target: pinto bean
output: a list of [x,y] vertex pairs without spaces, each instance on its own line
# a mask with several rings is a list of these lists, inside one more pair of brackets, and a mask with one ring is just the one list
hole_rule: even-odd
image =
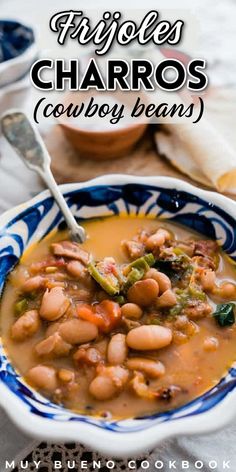
[[57,332],[58,332],[59,326],[60,326],[60,322],[51,322],[47,328],[45,332],[45,336],[46,338],[52,335]]
[[135,357],[127,360],[126,364],[129,370],[140,371],[147,375],[149,377],[154,378],[158,378],[164,375],[165,373],[165,368],[163,364],[159,361],[155,361],[150,359]]
[[[90,290],[90,291],[96,287],[95,282],[84,265],[81,262],[77,260],[73,260],[67,263],[67,271],[81,283],[87,288]],[[91,293],[90,296],[91,298]]]
[[220,297],[227,300],[236,300],[236,285],[230,282],[223,282],[220,287],[216,287],[214,290],[214,294],[215,294]]
[[176,295],[175,294],[171,289],[167,289],[157,300],[156,306],[159,308],[169,308],[175,305],[176,305],[177,301]]
[[75,319],[70,319],[62,323],[59,328],[59,332],[63,339],[67,342],[73,345],[76,344],[82,344],[94,340],[98,334],[98,330],[97,326],[90,322],[74,318]]
[[162,348],[169,345],[172,340],[172,331],[168,328],[162,326],[152,325],[144,325],[131,330],[127,335],[126,340],[128,347],[137,350],[145,351],[146,350],[154,350]]
[[69,344],[63,340],[61,336],[57,333],[55,333],[40,342],[35,346],[36,353],[40,356],[55,357],[60,357],[67,356],[70,351],[72,347],[71,344]]
[[106,338],[104,338],[100,340],[95,343],[94,346],[100,353],[102,357],[106,357],[107,350],[108,344],[108,339]]
[[152,251],[161,246],[168,240],[170,239],[170,234],[167,230],[160,228],[152,235],[147,239],[146,244],[147,249]]
[[22,291],[28,293],[36,291],[41,289],[44,288],[46,280],[45,278],[39,275],[37,276],[31,277],[27,279],[24,283],[22,287]]
[[80,261],[76,260],[69,261],[66,267],[68,272],[74,277],[75,277],[80,280],[83,279],[84,276],[86,272],[86,268],[85,267]]
[[110,366],[106,367],[106,366],[101,365],[97,367],[97,373],[103,375],[113,378],[112,379],[117,388],[122,388],[125,384],[127,381],[129,376],[129,372],[124,368],[120,366]]
[[160,234],[163,234],[165,238],[165,241],[169,241],[171,239],[171,235],[169,231],[164,228],[160,228],[157,232]]
[[50,290],[48,290],[44,293],[40,309],[40,316],[44,319],[48,321],[54,321],[60,318],[66,311],[69,307],[70,303],[63,290],[61,287],[55,287]]
[[89,387],[89,391],[91,395],[93,395],[96,399],[101,400],[107,400],[113,397],[121,391],[124,387],[128,380],[129,374],[127,370],[119,366],[113,366],[111,367],[101,367],[98,371],[98,375],[94,378]]
[[75,377],[75,373],[72,371],[68,369],[61,368],[58,373],[58,377],[60,381],[64,383],[68,383],[74,381]]
[[127,351],[128,351],[126,343],[126,336],[123,334],[119,333],[112,336],[108,346],[107,358],[109,363],[115,365],[119,365],[123,364],[127,356]]
[[185,315],[179,315],[176,319],[176,321],[174,323],[174,327],[177,329],[186,329],[186,328],[188,325],[189,321],[187,316]]
[[103,375],[99,375],[94,378],[90,384],[89,389],[90,394],[97,399],[101,401],[104,401],[114,397],[117,392],[117,389],[111,378],[107,377]]
[[101,354],[96,348],[92,347],[90,347],[86,348],[81,346],[74,354],[73,357],[74,361],[79,364],[96,365],[103,361],[103,358]]
[[159,286],[159,293],[161,294],[166,291],[166,290],[171,289],[171,282],[168,276],[161,272],[153,268],[150,268],[146,273],[144,278],[147,279],[155,279]]
[[121,308],[121,313],[123,317],[131,319],[140,319],[142,316],[143,312],[141,308],[137,304],[133,303],[125,303]]
[[175,330],[173,334],[173,343],[178,344],[178,345],[186,343],[188,341],[188,337],[187,334],[181,331]]
[[151,304],[157,297],[159,292],[159,288],[158,284],[155,280],[151,279],[146,279],[134,283],[129,289],[127,295],[127,297],[129,302],[134,303],[141,306],[147,306]]
[[214,271],[210,269],[205,269],[202,273],[200,277],[200,280],[203,290],[207,291],[211,291],[213,290],[215,286],[216,276],[215,271]]
[[130,258],[134,260],[144,255],[144,249],[145,249],[144,245],[140,242],[132,240],[128,241],[124,240],[126,241],[122,241],[122,247],[128,254]]
[[213,351],[217,350],[219,346],[219,342],[217,338],[212,336],[210,336],[205,338],[203,346],[205,351]]
[[146,245],[147,249],[152,251],[161,246],[165,243],[165,238],[163,234],[158,232],[150,236],[147,240]]
[[23,341],[27,338],[32,336],[37,332],[40,327],[41,324],[38,312],[37,310],[32,310],[25,312],[14,324],[11,329],[11,338],[17,341]]
[[37,388],[42,389],[49,392],[53,392],[56,390],[57,386],[57,379],[56,370],[52,367],[47,366],[43,365],[37,365],[29,370],[27,374],[27,379],[31,384]]

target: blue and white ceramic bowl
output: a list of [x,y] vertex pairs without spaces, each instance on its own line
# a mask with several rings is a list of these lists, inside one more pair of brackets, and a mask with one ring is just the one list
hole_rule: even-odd
[[[28,434],[50,441],[79,441],[100,452],[118,457],[123,457],[152,449],[163,439],[176,435],[206,433],[223,426],[231,420],[236,411],[236,368],[232,366],[225,377],[213,388],[200,397],[186,405],[172,411],[145,417],[119,421],[102,420],[87,416],[76,414],[50,402],[28,386],[11,364],[1,345],[0,350],[0,402],[13,421]],[[117,175],[111,175],[98,178],[83,184],[69,184],[61,187],[69,205],[75,215],[85,219],[96,216],[107,216],[125,212],[129,214],[149,214],[183,224],[202,233],[207,237],[217,239],[227,253],[236,261],[236,203],[221,195],[201,190],[181,181],[166,177],[137,177]],[[11,210],[0,217],[0,286],[2,291],[7,274],[17,262],[28,245],[41,239],[62,221],[62,216],[49,192],[45,191],[29,202]]]
[[0,89],[20,81],[22,80],[29,70],[38,53],[38,49],[35,32],[32,28],[17,21],[0,19]]

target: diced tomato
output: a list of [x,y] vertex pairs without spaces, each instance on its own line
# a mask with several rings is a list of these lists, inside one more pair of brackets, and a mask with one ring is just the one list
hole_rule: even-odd
[[86,304],[79,304],[77,307],[77,313],[79,317],[94,324],[98,325],[97,319],[96,319],[94,310],[93,306]]
[[104,300],[100,303],[92,306],[84,304],[82,305],[78,305],[77,309],[77,313],[79,317],[96,325],[100,331],[106,333],[112,330],[119,322],[121,318],[121,310],[119,304],[110,300]]

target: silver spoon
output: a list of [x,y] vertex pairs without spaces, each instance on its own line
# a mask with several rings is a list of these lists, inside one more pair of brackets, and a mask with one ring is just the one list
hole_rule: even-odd
[[86,233],[83,227],[78,224],[75,219],[56,183],[50,168],[51,159],[49,154],[38,131],[33,126],[28,118],[23,112],[16,110],[10,110],[1,117],[1,123],[2,133],[29,169],[37,172],[41,177],[55,199],[64,217],[68,227],[70,230],[72,240],[82,243],[86,240]]

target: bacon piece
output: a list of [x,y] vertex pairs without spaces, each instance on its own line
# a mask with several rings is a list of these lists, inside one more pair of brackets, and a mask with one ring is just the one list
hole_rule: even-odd
[[66,264],[65,260],[62,258],[58,258],[51,256],[48,257],[42,261],[33,262],[30,266],[30,273],[34,274],[45,270],[48,266],[60,268],[60,267],[64,267]]
[[22,287],[22,291],[26,293],[28,293],[36,291],[44,288],[45,287],[46,279],[43,277],[39,275],[33,277],[31,277],[27,279],[24,283]]
[[218,252],[219,248],[216,242],[211,240],[197,240],[199,241],[195,241],[195,245],[194,252],[195,255],[206,256],[212,258],[214,258],[215,254]]
[[80,347],[75,353],[72,358],[78,363],[84,363],[90,365],[96,365],[102,361],[102,356],[101,354],[96,348],[90,347],[87,349]]
[[70,344],[65,342],[58,333],[55,333],[48,337],[49,338],[44,339],[38,343],[35,347],[36,353],[40,356],[49,357],[60,357],[67,356],[72,348]]
[[145,251],[145,247],[143,243],[133,240],[127,241],[129,240],[126,240],[122,242],[122,247],[127,253],[129,257],[133,260],[138,258],[144,255]]
[[198,300],[191,300],[187,306],[183,309],[182,313],[187,316],[191,319],[200,319],[212,313],[213,310],[210,304],[207,302],[202,301]]
[[81,247],[78,243],[70,241],[59,241],[61,242],[51,244],[51,247],[54,255],[58,256],[67,257],[67,258],[81,261],[84,265],[87,265],[89,261],[89,253],[83,249]]

